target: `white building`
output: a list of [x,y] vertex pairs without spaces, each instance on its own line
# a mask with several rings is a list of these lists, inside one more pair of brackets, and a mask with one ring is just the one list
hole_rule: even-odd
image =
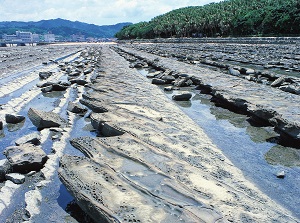
[[33,42],[38,43],[36,42],[40,42],[40,35],[38,34],[32,34],[32,36]]
[[49,34],[44,34],[44,41],[47,42],[55,42],[55,35],[53,34],[47,33]]
[[17,41],[15,40],[17,40],[17,36],[13,34],[13,35],[4,34],[3,36],[2,34],[2,39],[7,42]]
[[16,31],[17,40],[18,39],[22,40],[20,41],[22,42],[26,42],[24,43],[28,42],[32,42],[33,40],[33,34],[30,32]]
[[74,34],[72,35],[71,36],[71,40],[74,42],[83,42],[87,39],[85,39],[85,35],[78,34]]

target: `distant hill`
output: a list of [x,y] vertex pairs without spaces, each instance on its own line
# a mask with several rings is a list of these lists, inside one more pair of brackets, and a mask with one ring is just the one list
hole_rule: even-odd
[[15,34],[15,32],[19,30],[22,31],[28,31],[39,34],[44,34],[50,32],[56,35],[60,35],[64,37],[68,37],[73,34],[81,34],[87,37],[106,38],[110,38],[112,37],[125,26],[132,24],[133,23],[120,23],[113,25],[106,25],[100,26],[92,24],[85,23],[77,21],[71,21],[58,18],[59,19],[43,20],[36,22],[26,22],[10,21],[0,22],[0,35],[5,34]]
[[115,35],[120,39],[128,39],[143,38],[147,39],[161,37],[161,38],[178,37],[192,37],[241,36],[285,36],[289,35],[298,36],[300,33],[300,0],[225,0],[218,3],[212,3],[202,6],[196,6],[177,9],[156,17],[149,22],[142,22],[125,27]]

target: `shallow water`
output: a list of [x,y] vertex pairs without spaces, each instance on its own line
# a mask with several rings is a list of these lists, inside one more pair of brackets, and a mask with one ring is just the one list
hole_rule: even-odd
[[[244,173],[245,177],[256,184],[263,192],[295,214],[295,216],[300,217],[299,203],[300,199],[300,192],[299,188],[300,182],[300,151],[296,149],[281,146],[274,143],[267,142],[268,139],[278,135],[272,127],[257,127],[251,126],[246,115],[237,114],[226,109],[215,106],[210,100],[211,96],[203,94],[192,88],[180,89],[192,92],[193,96],[191,100],[186,102],[174,102],[184,112],[198,124],[230,160],[236,166]],[[285,171],[286,175],[284,179],[277,178],[276,175],[279,171]],[[165,92],[167,96],[171,100],[173,94],[181,93],[178,91],[173,91],[171,92]],[[140,73],[145,76],[148,74],[147,70],[139,70]],[[163,90],[163,86],[159,87]]]

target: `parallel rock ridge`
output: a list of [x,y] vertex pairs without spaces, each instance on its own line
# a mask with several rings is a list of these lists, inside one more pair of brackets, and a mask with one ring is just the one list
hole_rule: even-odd
[[101,63],[103,70],[94,80],[80,102],[88,107],[93,111],[90,115],[91,123],[97,132],[99,137],[81,137],[72,139],[70,143],[87,157],[81,157],[65,155],[60,159],[59,177],[68,190],[74,197],[79,206],[97,222],[162,222],[244,222],[297,222],[291,213],[266,196],[245,178],[241,172],[228,160],[224,156],[203,131],[177,107],[165,97],[163,93],[157,87],[146,82],[145,78],[128,69],[128,63],[109,48],[103,47],[103,57]]
[[265,85],[247,81],[240,78],[234,77],[239,75],[239,71],[232,69],[229,71],[234,73],[235,76],[225,75],[225,74],[204,68],[190,65],[185,63],[177,62],[169,58],[162,58],[157,61],[157,56],[152,54],[139,51],[122,46],[118,46],[117,50],[122,51],[138,58],[146,61],[156,67],[166,70],[173,70],[174,73],[187,73],[193,77],[193,81],[194,83],[198,82],[201,88],[209,89],[209,93],[222,103],[227,103],[237,108],[235,110],[247,112],[252,115],[273,125],[282,134],[288,136],[292,140],[296,140],[295,143],[299,145],[300,139],[300,118],[298,110],[294,105],[300,103],[300,99],[299,95],[292,94],[273,88],[274,86],[278,86],[282,82],[287,79],[294,79],[292,78],[280,77],[273,82],[272,87]]

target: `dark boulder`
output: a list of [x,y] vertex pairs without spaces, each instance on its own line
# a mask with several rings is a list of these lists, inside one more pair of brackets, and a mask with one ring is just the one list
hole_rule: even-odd
[[76,77],[80,76],[81,72],[79,71],[75,71],[73,72],[68,74],[68,76],[72,77]]
[[39,171],[43,166],[47,160],[48,158],[46,154],[40,147],[34,146],[31,144],[24,144],[20,146],[14,146],[8,147],[4,150],[3,154],[5,155],[13,169],[13,172],[23,173],[27,173],[31,171]]
[[144,65],[141,63],[139,62],[135,64],[134,63],[133,67],[136,68],[140,69],[143,68]]
[[79,85],[83,86],[88,83],[86,80],[82,79],[70,79],[70,81],[73,85],[75,83]]
[[92,110],[93,112],[100,113],[108,112],[108,110],[107,109],[103,107],[101,103],[97,101],[95,101],[84,99],[80,99],[80,103],[86,106]]
[[10,180],[11,181],[15,184],[23,184],[25,181],[25,176],[21,174],[17,173],[10,173],[5,175],[6,180]]
[[55,84],[53,85],[52,86],[52,90],[55,91],[64,91],[69,87],[64,85],[59,84]]
[[62,118],[57,114],[53,112],[47,112],[39,110],[32,108],[30,108],[28,112],[28,116],[31,121],[36,127],[40,129],[54,127],[62,127],[67,125],[67,121]]
[[69,81],[62,81],[61,80],[60,85],[67,86],[71,86],[71,82]]
[[175,77],[174,77],[170,75],[166,75],[164,76],[163,76],[162,80],[165,80],[166,84],[171,84],[174,80],[175,82]]
[[282,76],[278,78],[273,82],[271,84],[272,87],[278,87],[282,85],[285,81],[286,77],[285,79],[285,76]]
[[279,89],[283,91],[295,94],[299,94],[300,92],[300,87],[298,87],[294,85],[282,85],[284,86],[280,86]]
[[55,84],[59,84],[61,82],[59,81],[48,81],[44,82],[46,81],[43,81],[39,82],[36,86],[40,88],[45,88],[43,87],[51,86]]
[[20,115],[8,114],[6,114],[5,117],[6,123],[12,124],[16,124],[21,122],[25,120],[25,117]]
[[40,79],[44,79],[42,80],[49,78],[52,74],[52,72],[39,72],[39,75]]
[[187,101],[191,99],[192,95],[191,93],[187,92],[182,92],[184,93],[173,95],[172,98],[173,100],[178,101]]
[[159,85],[165,85],[166,83],[166,81],[158,78],[153,78],[152,80],[152,84]]
[[179,87],[185,87],[190,86],[194,83],[193,82],[189,77],[180,77],[176,79],[174,83],[174,86]]
[[91,68],[87,68],[89,69],[85,69],[83,72],[85,75],[90,73],[94,70]]
[[53,90],[53,86],[51,85],[49,86],[44,87],[40,90],[44,93],[47,93],[52,91]]
[[41,136],[37,133],[32,133],[27,135],[26,135],[16,140],[15,143],[17,146],[28,143],[35,145],[39,145],[40,144]]
[[230,69],[228,70],[230,75],[236,76],[240,76],[241,75],[240,71],[236,70],[232,68],[228,68]]
[[110,122],[104,121],[101,116],[99,118],[99,114],[95,113],[93,113],[90,115],[91,121],[91,123],[94,129],[98,131],[98,133],[102,136],[108,137],[117,136],[123,135],[125,132]]
[[3,130],[3,123],[4,122],[0,121],[0,130]]
[[74,102],[69,101],[67,109],[68,111],[78,114],[85,114],[88,110],[88,109],[84,107],[77,103],[72,103]]
[[1,183],[4,179],[5,181],[5,175],[11,172],[12,168],[8,160],[7,159],[3,159],[1,160],[0,161],[0,181]]
[[255,74],[256,73],[254,69],[250,69],[250,68],[246,70],[245,74],[250,75]]
[[276,174],[277,178],[283,179],[284,177],[285,179],[285,171],[281,171]]
[[79,85],[83,86],[88,83],[86,80],[82,79],[76,79],[76,83]]
[[168,87],[164,87],[164,91],[172,91],[173,90],[173,86],[166,86]]

